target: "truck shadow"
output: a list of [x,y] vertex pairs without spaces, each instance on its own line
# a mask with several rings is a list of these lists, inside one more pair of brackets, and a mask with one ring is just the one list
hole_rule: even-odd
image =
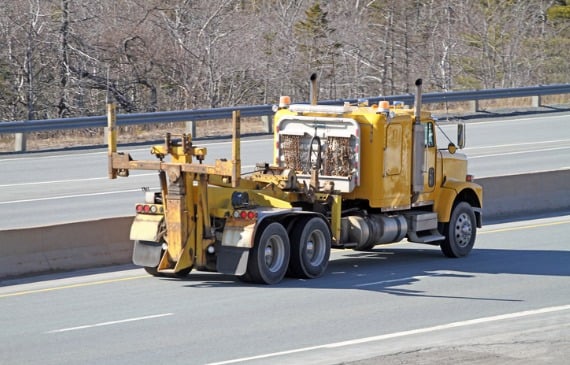
[[468,257],[459,259],[451,259],[443,257],[439,249],[435,247],[425,248],[383,248],[365,252],[349,251],[335,252],[334,257],[329,263],[327,271],[323,277],[312,280],[286,278],[280,283],[274,286],[268,286],[245,283],[233,276],[194,272],[184,279],[184,286],[190,288],[231,287],[242,286],[247,287],[290,288],[337,289],[366,290],[401,296],[421,296],[489,301],[521,301],[513,298],[492,298],[429,294],[419,289],[415,289],[413,284],[427,278],[456,279],[465,280],[464,288],[472,284],[468,281],[482,275],[570,276],[570,251],[526,250],[474,249]]

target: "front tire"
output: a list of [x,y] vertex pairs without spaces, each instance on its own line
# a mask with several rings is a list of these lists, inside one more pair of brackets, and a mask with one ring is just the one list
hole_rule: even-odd
[[290,258],[290,243],[286,229],[279,223],[274,222],[265,226],[256,238],[255,245],[249,255],[247,271],[244,277],[245,280],[261,284],[276,284],[282,280],[287,270]]
[[466,202],[461,202],[455,206],[451,215],[449,223],[444,224],[442,234],[446,237],[440,246],[442,251],[445,256],[453,258],[463,257],[468,255],[472,249],[476,238],[476,220],[474,212],[471,206]]
[[303,278],[316,278],[322,276],[326,270],[330,256],[331,242],[331,235],[328,226],[322,218],[316,217],[309,217],[301,220],[293,227],[293,231],[291,237],[291,256],[288,274],[294,277]]

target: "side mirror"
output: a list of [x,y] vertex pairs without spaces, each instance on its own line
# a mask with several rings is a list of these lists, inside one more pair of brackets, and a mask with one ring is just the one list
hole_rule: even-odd
[[464,123],[460,123],[459,125],[458,123],[457,138],[457,144],[459,148],[459,149],[463,149],[465,147],[466,137],[466,128]]
[[448,145],[448,149],[449,153],[454,154],[456,153],[457,149],[457,148],[454,143],[449,143]]

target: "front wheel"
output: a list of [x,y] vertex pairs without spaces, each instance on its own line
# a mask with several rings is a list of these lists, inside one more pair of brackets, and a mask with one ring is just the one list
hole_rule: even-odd
[[287,270],[290,257],[290,243],[286,229],[279,223],[273,222],[264,227],[255,241],[255,245],[249,255],[247,271],[244,277],[245,280],[263,284],[276,284],[282,280]]
[[462,257],[468,255],[472,249],[476,238],[476,221],[474,212],[471,206],[466,202],[461,202],[455,206],[450,218],[450,222],[443,225],[443,230],[442,234],[447,238],[440,244],[441,249],[445,256],[453,258]]

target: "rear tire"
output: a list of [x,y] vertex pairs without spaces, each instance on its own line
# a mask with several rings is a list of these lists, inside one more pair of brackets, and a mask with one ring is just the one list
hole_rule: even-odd
[[331,235],[327,224],[321,217],[307,217],[297,222],[293,228],[291,239],[291,256],[288,274],[291,276],[301,278],[316,278],[322,276],[327,268],[330,255],[331,243]]
[[473,248],[476,236],[476,220],[474,212],[471,206],[466,202],[461,202],[455,206],[451,215],[449,223],[444,224],[442,234],[446,237],[440,246],[444,255],[451,258],[455,258],[467,256]]
[[283,226],[279,223],[274,222],[267,225],[262,230],[257,236],[254,246],[249,255],[247,271],[243,278],[244,280],[262,284],[276,284],[282,280],[287,270],[290,257],[290,244],[287,232]]
[[[145,256],[146,260],[137,264],[143,266],[144,270],[149,274],[156,277],[167,277],[184,278],[188,276],[192,269],[192,267],[186,268],[176,273],[172,272],[159,272],[158,267],[166,251],[162,248],[164,244],[164,240],[162,238],[160,242],[146,241],[135,241],[135,249],[140,251],[142,249],[147,249],[147,256]],[[143,264],[148,264],[152,262],[157,264],[154,266],[146,266]],[[174,263],[171,264],[174,266]]]
[[162,276],[161,273],[158,272],[157,267],[144,267],[144,270],[149,274],[153,276],[158,277]]

